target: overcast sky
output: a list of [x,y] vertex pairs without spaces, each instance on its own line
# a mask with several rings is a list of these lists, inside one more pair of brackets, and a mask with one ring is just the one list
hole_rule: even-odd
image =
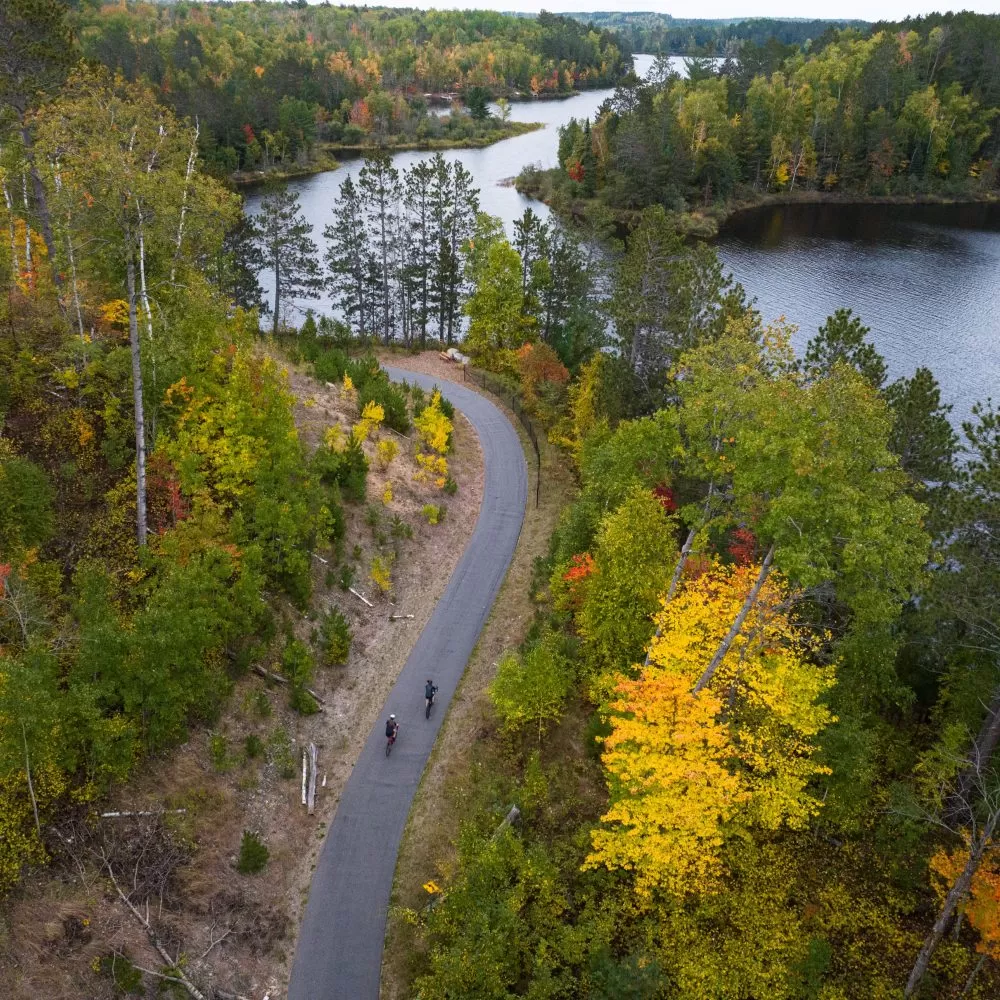
[[588,3],[577,0],[550,0],[542,4],[521,0],[440,0],[433,2],[418,0],[368,0],[373,4],[381,6],[460,9],[475,8],[536,12],[542,8],[554,12],[590,10],[615,11],[653,10],[681,18],[737,18],[757,16],[790,17],[805,17],[872,20],[891,19],[949,9],[971,10],[983,13],[1000,13],[1000,0],[965,0],[955,5],[925,0],[823,0],[821,4],[805,5],[799,0],[674,0],[670,3],[654,0],[604,0]]

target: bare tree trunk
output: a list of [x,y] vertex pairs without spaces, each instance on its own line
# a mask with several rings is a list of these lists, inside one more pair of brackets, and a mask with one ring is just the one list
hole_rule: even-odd
[[278,253],[275,253],[274,258],[275,291],[274,302],[274,310],[273,333],[276,336],[278,332],[279,314],[280,308],[280,262]]
[[137,498],[137,538],[140,546],[145,546],[147,537],[146,468],[145,432],[141,354],[138,327],[136,295],[135,264],[130,252],[127,267],[127,280],[130,342],[132,361],[133,393],[135,420]]
[[31,775],[30,759],[26,737],[25,727],[22,721],[21,725],[25,756],[25,762],[27,782],[33,809],[33,812],[37,835],[41,840],[41,834],[38,808]]
[[176,273],[176,266],[180,256],[190,183],[194,168],[197,152],[197,144],[200,133],[199,121],[196,115],[193,140],[187,163],[178,228],[175,244],[175,251],[170,274],[170,283],[174,284]]
[[[147,337],[149,346],[149,356],[153,398],[157,399],[156,357],[151,309],[147,291],[145,264],[144,222],[141,205],[137,203],[138,217],[139,221],[138,232],[140,295],[146,326]],[[155,442],[156,429],[155,422],[155,408],[150,429],[150,439]]]
[[975,966],[971,972],[967,980],[960,996],[965,996],[969,993],[987,958],[987,955],[984,951],[980,956]]
[[61,279],[57,267],[55,248],[46,193],[36,165],[30,129],[22,121],[20,130],[24,150],[24,154],[32,180],[32,186],[37,212],[42,234],[47,250],[54,283],[58,289],[61,285]]
[[30,273],[32,269],[31,234],[31,227],[27,220],[30,213],[30,205],[27,188],[26,174],[22,171],[22,192],[25,215],[25,254],[26,266],[25,270]]
[[986,824],[971,844],[968,860],[963,870],[954,883],[946,898],[937,918],[918,955],[904,990],[904,997],[908,998],[913,995],[926,972],[933,954],[945,933],[948,924],[958,904],[967,893],[987,847],[991,840],[1000,816],[1000,807],[993,810]]
[[1000,740],[1000,686],[995,691],[979,733],[973,745],[971,758],[958,776],[955,792],[948,797],[945,808],[945,816],[951,822],[966,826],[971,818],[969,805],[974,783],[979,772],[986,767],[993,755]]
[[740,631],[748,614],[755,603],[770,571],[775,549],[773,542],[766,555],[756,582],[746,598],[740,611],[727,634],[714,655],[712,660],[699,679],[693,689],[693,693],[698,693],[709,683]]
[[18,253],[14,212],[13,203],[5,180],[2,185],[5,202],[8,214],[8,221],[9,235],[11,247],[12,267],[13,276],[15,280],[19,279],[21,273]]

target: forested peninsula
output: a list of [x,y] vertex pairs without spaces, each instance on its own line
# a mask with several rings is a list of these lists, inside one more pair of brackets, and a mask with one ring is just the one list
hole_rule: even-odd
[[[487,103],[490,99],[565,95],[577,89],[612,85],[631,69],[631,54],[617,36],[553,14],[527,19],[485,11],[423,11],[373,7],[256,3],[132,3],[107,7],[84,0],[70,19],[84,56],[151,88],[168,108],[199,123],[199,150],[207,170],[220,173],[268,171],[288,174],[329,167],[330,153],[390,147],[423,148],[481,145],[520,133],[526,126],[489,118]],[[450,111],[435,115],[435,104]]]
[[537,195],[561,211],[581,214],[601,203],[622,214],[655,203],[687,216],[694,229],[711,233],[715,220],[737,207],[767,200],[816,199],[972,199],[997,197],[1000,162],[1000,17],[966,14],[927,17],[867,31],[830,29],[801,47],[744,42],[715,64],[694,58],[683,80],[661,59],[646,81],[634,77],[620,86],[593,121],[571,122],[561,134],[558,169],[542,173],[529,169],[518,179],[519,190]]

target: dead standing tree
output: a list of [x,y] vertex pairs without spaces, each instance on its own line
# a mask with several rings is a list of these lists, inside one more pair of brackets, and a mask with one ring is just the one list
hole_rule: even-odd
[[931,960],[958,908],[968,894],[970,887],[988,849],[993,844],[1000,825],[1000,776],[988,760],[975,753],[958,767],[961,785],[948,799],[953,808],[955,795],[961,794],[963,799],[959,813],[967,822],[964,838],[961,831],[939,816],[927,815],[923,817],[956,838],[967,840],[967,856],[964,866],[954,881],[918,954],[904,990],[904,997],[908,998],[914,995],[928,969]]

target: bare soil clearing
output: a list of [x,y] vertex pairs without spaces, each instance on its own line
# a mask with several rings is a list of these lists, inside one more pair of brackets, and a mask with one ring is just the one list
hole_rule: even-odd
[[[374,441],[365,444],[370,462],[367,505],[344,505],[347,526],[344,558],[335,567],[330,552],[314,560],[314,595],[308,619],[286,602],[280,607],[278,634],[262,666],[277,674],[286,631],[309,643],[317,614],[335,605],[348,618],[354,639],[346,666],[318,667],[312,686],[323,700],[322,712],[302,717],[288,707],[288,690],[251,673],[238,681],[226,711],[211,732],[193,732],[189,743],[146,765],[135,779],[114,794],[104,810],[186,809],[163,817],[104,819],[121,831],[112,840],[151,844],[136,870],[154,856],[161,822],[186,849],[152,896],[149,919],[171,955],[184,954],[186,975],[208,996],[236,995],[252,1000],[279,1000],[285,993],[296,934],[316,858],[342,789],[387,694],[444,589],[474,527],[482,498],[483,466],[478,440],[468,421],[457,412],[449,468],[459,487],[456,496],[446,497],[434,485],[415,482],[414,444],[383,428],[381,435],[397,437],[399,452],[385,471],[374,458]],[[102,957],[126,954],[143,970],[146,987],[152,991],[164,966],[137,920],[124,908],[88,847],[67,845],[71,858],[33,876],[0,916],[0,992],[18,1000],[102,999],[116,995],[109,975],[94,972]],[[290,367],[288,384],[296,397],[295,418],[301,437],[310,453],[333,422],[348,428],[357,418],[356,408],[339,387],[325,385]],[[258,875],[241,875],[234,869],[243,830],[255,831],[270,850],[269,863]],[[320,785],[313,817],[300,804],[301,753],[311,741],[318,746]],[[368,575],[373,554],[396,548],[391,599],[380,595]],[[337,584],[343,563],[355,566],[354,588],[375,605],[371,608]],[[446,517],[433,527],[420,514],[427,502],[448,507]],[[389,527],[395,514],[412,528],[412,538],[393,538]],[[388,482],[394,496],[387,506],[381,501]],[[413,616],[390,622],[389,615]]]

